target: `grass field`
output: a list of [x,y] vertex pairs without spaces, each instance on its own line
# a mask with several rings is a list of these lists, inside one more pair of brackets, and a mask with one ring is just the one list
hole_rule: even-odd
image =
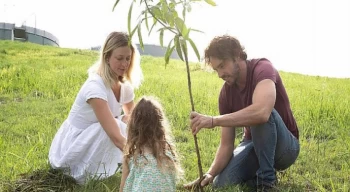
[[[18,42],[0,41],[0,191],[34,191],[47,191],[48,188],[60,190],[70,181],[50,184],[45,183],[37,183],[35,187],[30,188],[30,183],[35,183],[35,179],[40,181],[45,178],[26,177],[26,181],[22,176],[38,172],[47,173],[49,169],[47,162],[48,151],[53,137],[60,125],[67,116],[71,106],[80,87],[86,79],[88,67],[98,59],[98,53],[91,51],[58,48]],[[340,79],[310,76],[281,72],[300,131],[301,152],[296,164],[279,176],[280,181],[278,186],[281,191],[350,191],[350,79]],[[194,179],[198,176],[197,162],[192,135],[190,134],[188,116],[191,109],[188,91],[185,66],[183,62],[173,60],[165,67],[163,58],[156,58],[145,56],[142,60],[142,67],[145,78],[143,85],[135,93],[137,98],[143,95],[153,95],[159,97],[164,106],[167,115],[171,123],[177,143],[177,147],[182,159],[182,165],[185,170],[185,177],[181,184]],[[223,83],[215,73],[206,72],[197,64],[191,64],[191,71],[193,94],[196,111],[213,115],[218,115],[217,99],[220,89]],[[201,131],[198,136],[204,172],[210,166],[219,143],[219,128]],[[83,186],[73,186],[73,191],[112,191],[119,188],[120,174],[103,181],[91,181]],[[238,187],[225,190],[230,191],[239,191],[243,188]]]

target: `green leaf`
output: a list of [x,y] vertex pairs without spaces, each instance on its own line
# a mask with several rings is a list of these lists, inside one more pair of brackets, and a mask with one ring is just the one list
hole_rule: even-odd
[[178,13],[174,10],[172,12],[173,18],[177,18],[178,17]]
[[173,38],[169,43],[166,51],[165,58],[165,63],[168,64],[169,62],[170,56],[173,51],[173,50],[175,46],[175,45],[171,47],[171,42],[172,44]]
[[115,7],[116,7],[120,0],[116,0],[114,5],[113,6],[112,11],[114,11]]
[[180,41],[182,40],[180,40],[178,35],[176,35],[174,39],[176,40],[174,40],[175,44],[177,53],[181,60],[184,61],[181,48]]
[[203,33],[205,32],[195,29],[190,28],[192,29],[189,30],[197,32]]
[[162,30],[166,31],[167,30],[171,31],[172,30],[176,30],[176,29],[171,27],[165,26],[167,27],[163,27],[157,30],[157,32],[160,32]]
[[172,27],[173,28],[175,24],[175,22],[174,18],[177,18],[178,17],[178,13],[174,10],[173,11],[169,13],[169,14],[171,18],[170,23],[169,22],[170,27]]
[[139,13],[139,17],[138,15],[137,20],[139,20],[141,16],[146,12],[144,11],[142,11],[140,15]]
[[168,64],[170,59],[170,55],[171,55],[175,47],[175,46],[176,45],[172,46],[169,52],[169,54],[166,61],[166,64]]
[[151,13],[152,13],[155,18],[154,17],[154,21],[156,17],[157,18],[162,21],[164,22],[165,20],[163,16],[163,14],[161,10],[160,10],[158,6],[154,6],[150,8]]
[[185,23],[182,28],[181,34],[182,32],[183,37],[187,38],[188,37],[189,31],[186,26]]
[[128,16],[128,31],[130,35],[131,33],[131,15],[133,7],[133,5],[134,1],[132,1],[132,2],[129,9]]
[[188,3],[187,6],[187,12],[191,12],[192,9],[191,4]]
[[197,48],[195,44],[192,40],[193,39],[188,38],[187,40],[189,41],[198,59],[199,62],[200,60],[200,56]]
[[187,27],[185,31],[184,30],[182,34],[184,38],[184,39],[188,39],[191,28],[187,29]]
[[169,3],[169,8],[173,10],[174,9],[175,9],[176,4],[174,2],[170,2],[172,3]]
[[150,31],[149,29],[149,32],[148,36],[150,36],[150,34],[154,26],[156,25],[157,21],[158,20],[154,20],[153,26],[152,24]]
[[141,26],[139,23],[138,27],[138,31],[137,29],[138,33],[140,47],[142,48],[143,51],[144,49],[144,47],[142,37],[141,30]]
[[159,35],[160,40],[160,44],[163,48],[163,39],[164,33],[164,29],[161,29],[160,32],[160,37]]
[[132,38],[135,32],[138,28],[139,26],[139,24],[135,26],[131,33],[130,35],[129,33],[130,38],[129,36],[129,40],[128,44],[130,47],[132,39]]
[[212,0],[205,0],[205,2],[213,6],[216,6],[216,3]]
[[189,32],[184,22],[181,18],[177,17],[175,21],[177,28],[180,32],[181,32],[182,36],[186,36],[188,33]]
[[184,22],[181,18],[177,17],[175,20],[175,23],[177,28],[181,33],[184,23]]
[[164,13],[164,17],[166,22],[166,24],[170,24],[171,20],[173,20],[172,13],[171,15],[168,11],[167,13]]
[[164,19],[165,18],[166,18],[167,13],[169,12],[168,7],[167,1],[166,0],[162,0],[161,3],[162,7],[161,5],[161,11]]
[[189,55],[188,54],[187,44],[185,40],[181,41],[180,40],[181,47],[183,51],[184,55],[185,56]]
[[145,12],[145,22],[147,30],[148,32],[149,30],[149,28],[147,15],[148,11],[146,9]]
[[130,35],[130,39],[132,39],[132,37],[136,31],[139,26],[140,25],[136,25],[132,31]]

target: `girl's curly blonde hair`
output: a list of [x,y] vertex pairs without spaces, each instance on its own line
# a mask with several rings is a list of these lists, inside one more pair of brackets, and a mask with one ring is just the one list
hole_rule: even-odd
[[[172,172],[176,174],[179,178],[182,173],[179,160],[173,140],[173,138],[168,121],[161,105],[157,98],[150,96],[144,96],[139,101],[134,108],[129,121],[127,131],[127,142],[124,151],[124,162],[128,166],[129,159],[133,159],[136,166],[137,166],[136,160],[139,155],[144,156],[146,148],[157,160],[157,164],[161,171]],[[167,150],[172,154],[173,158],[172,158],[165,154]]]

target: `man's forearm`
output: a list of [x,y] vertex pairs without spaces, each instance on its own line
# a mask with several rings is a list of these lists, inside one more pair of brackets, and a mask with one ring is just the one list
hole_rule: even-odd
[[229,127],[236,127],[253,126],[259,124],[265,123],[268,119],[270,114],[266,113],[266,110],[263,109],[258,106],[254,105],[251,105],[243,109],[233,113],[222,115],[213,117],[213,121],[214,127],[216,126]]
[[231,147],[224,147],[220,146],[217,152],[214,160],[212,164],[207,173],[208,173],[215,177],[217,175],[226,167],[232,157],[233,153],[233,146]]

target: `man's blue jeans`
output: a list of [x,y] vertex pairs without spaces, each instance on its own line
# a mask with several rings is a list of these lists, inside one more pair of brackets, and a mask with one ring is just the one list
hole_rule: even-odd
[[245,140],[238,145],[233,152],[233,156],[224,170],[220,174],[215,177],[213,184],[214,187],[219,187],[236,184],[241,184],[251,180],[256,179],[256,185],[265,184],[273,184],[276,180],[275,170],[284,170],[291,166],[298,157],[300,148],[299,142],[291,133],[287,128],[277,111],[274,108],[267,123],[251,127],[252,140]]

